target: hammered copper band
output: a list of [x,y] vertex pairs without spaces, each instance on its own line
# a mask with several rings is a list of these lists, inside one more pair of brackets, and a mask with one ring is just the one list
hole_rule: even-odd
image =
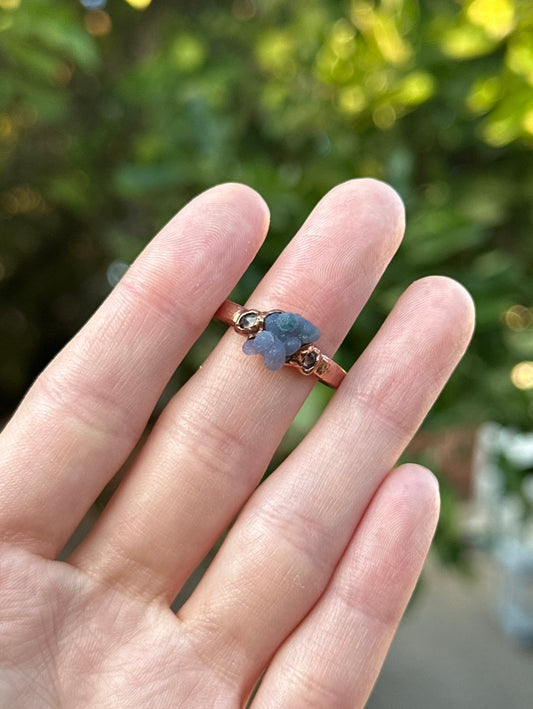
[[[333,388],[338,388],[347,373],[343,368],[319,350],[314,344],[310,344],[304,346],[288,359],[285,366],[292,366],[306,376],[314,375],[323,383]],[[247,335],[248,331],[240,327],[238,323],[242,315],[251,311],[252,309],[240,305],[231,301],[226,300],[215,313],[215,318],[234,328],[237,333]],[[253,312],[258,312],[261,323],[269,313],[282,311],[276,310],[264,312],[253,310]],[[312,366],[307,365],[311,357]]]

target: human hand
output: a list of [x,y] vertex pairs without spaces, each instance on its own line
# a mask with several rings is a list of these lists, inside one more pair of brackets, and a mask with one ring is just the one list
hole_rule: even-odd
[[[230,330],[201,368],[171,400],[95,527],[66,563],[55,559],[92,502],[132,451],[170,375],[254,257],[267,229],[267,208],[255,192],[240,185],[222,185],[195,198],[151,242],[90,321],[39,377],[0,437],[0,704],[8,708],[231,707],[243,706],[266,667],[263,681],[252,703],[253,709],[305,707],[363,707],[427,553],[438,515],[438,491],[433,476],[419,466],[404,465],[390,472],[464,351],[472,332],[472,302],[461,286],[443,277],[426,278],[411,285],[347,376],[313,429],[276,471],[256,489],[272,455],[314,382],[289,367],[274,373],[241,352],[242,338]],[[403,226],[403,206],[391,188],[372,180],[356,180],[336,187],[322,200],[249,299],[252,306],[299,312],[321,329],[320,350],[332,355],[361,309],[400,242]],[[176,616],[169,607],[180,587],[238,513],[236,520],[208,572]]]

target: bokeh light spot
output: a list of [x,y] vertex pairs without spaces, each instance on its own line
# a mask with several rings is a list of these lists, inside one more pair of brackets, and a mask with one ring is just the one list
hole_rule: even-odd
[[503,147],[513,141],[518,136],[518,130],[512,118],[506,118],[504,119],[495,120],[486,124],[482,132],[485,142],[494,147]]
[[59,86],[66,86],[70,81],[73,75],[74,71],[74,64],[71,62],[62,62],[59,66],[54,76],[54,82]]
[[0,9],[9,10],[13,10],[18,9],[21,3],[21,0],[0,0]]
[[373,121],[378,128],[382,130],[388,130],[393,126],[396,120],[396,112],[391,104],[385,104],[375,109],[373,113]]
[[205,47],[202,41],[192,35],[185,34],[176,38],[173,44],[170,52],[173,65],[175,68],[183,72],[192,72],[199,68],[204,62],[206,58],[206,52]]
[[435,88],[435,81],[431,74],[420,71],[416,71],[405,77],[397,96],[398,100],[405,105],[416,105],[424,102],[428,100],[434,92]]
[[374,9],[371,3],[365,0],[351,3],[351,8],[350,19],[357,28],[363,32],[370,31],[373,23],[375,14]]
[[126,273],[129,269],[129,265],[125,262],[121,260],[114,260],[108,267],[106,273],[107,280],[110,286],[114,288]]
[[411,57],[413,52],[409,43],[401,37],[392,17],[388,15],[383,14],[376,16],[373,29],[376,43],[384,59],[388,62],[395,65],[404,65]]
[[34,212],[41,212],[45,205],[42,195],[36,190],[28,185],[19,185],[5,192],[1,195],[0,202],[6,213],[10,216]]
[[449,30],[442,36],[441,47],[443,53],[454,59],[469,59],[480,56],[489,52],[494,48],[494,43],[480,27],[471,25],[466,25],[453,28]]
[[106,6],[107,0],[80,0],[82,5],[87,9],[96,10],[101,9]]
[[357,86],[353,86],[342,89],[339,94],[339,108],[346,114],[354,115],[361,112],[367,106],[367,99],[361,87]]
[[524,115],[522,121],[522,125],[525,131],[531,135],[533,135],[533,108],[527,111]]
[[262,35],[259,40],[256,48],[257,58],[262,69],[281,77],[285,77],[293,75],[295,68],[293,57],[294,49],[294,42],[292,37],[286,32],[280,30],[268,32]]
[[341,19],[336,22],[332,31],[330,41],[332,52],[338,57],[342,59],[346,59],[353,55],[355,51],[355,44],[354,40],[355,34],[355,30],[353,26],[345,20]]
[[5,139],[10,137],[13,131],[13,126],[12,122],[10,118],[7,114],[0,114],[0,139]]
[[533,33],[529,32],[524,32],[517,36],[513,37],[509,45],[505,60],[507,67],[516,74],[521,75],[527,78],[533,76]]
[[232,7],[232,13],[236,19],[243,22],[251,20],[256,14],[257,10],[256,3],[252,0],[234,0]]
[[504,321],[507,327],[512,330],[517,331],[523,330],[529,327],[532,321],[532,315],[530,309],[522,305],[518,304],[510,307],[504,314]]
[[85,27],[88,33],[96,37],[106,36],[112,30],[112,22],[108,13],[102,10],[98,10],[96,11],[92,11],[86,14],[84,21]]
[[511,380],[515,387],[522,390],[528,390],[533,389],[533,362],[529,361],[525,361],[517,364],[511,371]]
[[382,94],[384,92],[389,88],[389,78],[386,71],[374,71],[366,76],[364,80],[364,87],[370,92],[376,95]]
[[136,9],[142,10],[147,8],[151,3],[152,0],[126,0],[127,3],[132,7]]
[[490,77],[477,80],[474,84],[466,100],[466,105],[471,112],[477,115],[485,113],[491,109],[499,98],[501,94],[501,80],[497,77]]

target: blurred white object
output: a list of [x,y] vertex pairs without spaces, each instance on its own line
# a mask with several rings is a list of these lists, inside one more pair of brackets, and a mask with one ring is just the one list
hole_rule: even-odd
[[506,539],[498,547],[496,556],[501,570],[501,580],[499,604],[499,616],[501,624],[506,633],[523,645],[533,645],[533,553],[524,544],[512,539]]
[[512,492],[507,492],[506,473],[501,464],[502,458],[519,473],[533,467],[533,434],[519,432],[488,422],[479,429],[475,448],[473,466],[474,516],[483,521],[484,526],[477,525],[478,541],[492,552],[498,564],[501,580],[498,605],[500,620],[503,628],[513,639],[525,644],[533,644],[533,518],[529,506],[533,501],[533,475],[525,473],[521,488]]

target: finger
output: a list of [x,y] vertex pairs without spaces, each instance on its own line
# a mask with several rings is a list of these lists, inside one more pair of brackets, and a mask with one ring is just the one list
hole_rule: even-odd
[[386,477],[365,513],[324,594],[310,613],[275,655],[252,705],[254,709],[311,707],[346,708],[364,707],[378,674],[393,636],[420,572],[437,523],[439,505],[438,486],[434,477],[426,469],[410,465],[401,467]]
[[250,499],[198,588],[179,613],[193,644],[217,663],[217,670],[242,683],[246,695],[278,646],[309,611],[324,590],[335,567],[375,491],[416,430],[466,347],[472,328],[472,303],[465,290],[449,279],[431,278],[413,284],[404,294],[372,342],[349,373],[316,426],[293,453]]
[[0,538],[15,538],[44,553],[55,555],[104,485],[130,453],[170,375],[248,265],[264,237],[268,220],[267,206],[253,190],[239,185],[224,185],[200,195],[171,220],[143,252],[91,320],[40,376],[0,439]]
[[[242,355],[243,338],[232,331],[225,336],[213,354],[164,411],[133,468],[96,527],[70,561],[108,582],[151,598],[161,595],[169,601],[234,517],[261,478],[279,442],[314,382],[294,371],[269,372],[257,358]],[[321,329],[320,347],[332,354],[370,294],[397,247],[403,230],[403,207],[395,191],[373,180],[355,180],[335,188],[321,201],[254,293],[251,303],[260,308],[280,308],[303,313]]]

